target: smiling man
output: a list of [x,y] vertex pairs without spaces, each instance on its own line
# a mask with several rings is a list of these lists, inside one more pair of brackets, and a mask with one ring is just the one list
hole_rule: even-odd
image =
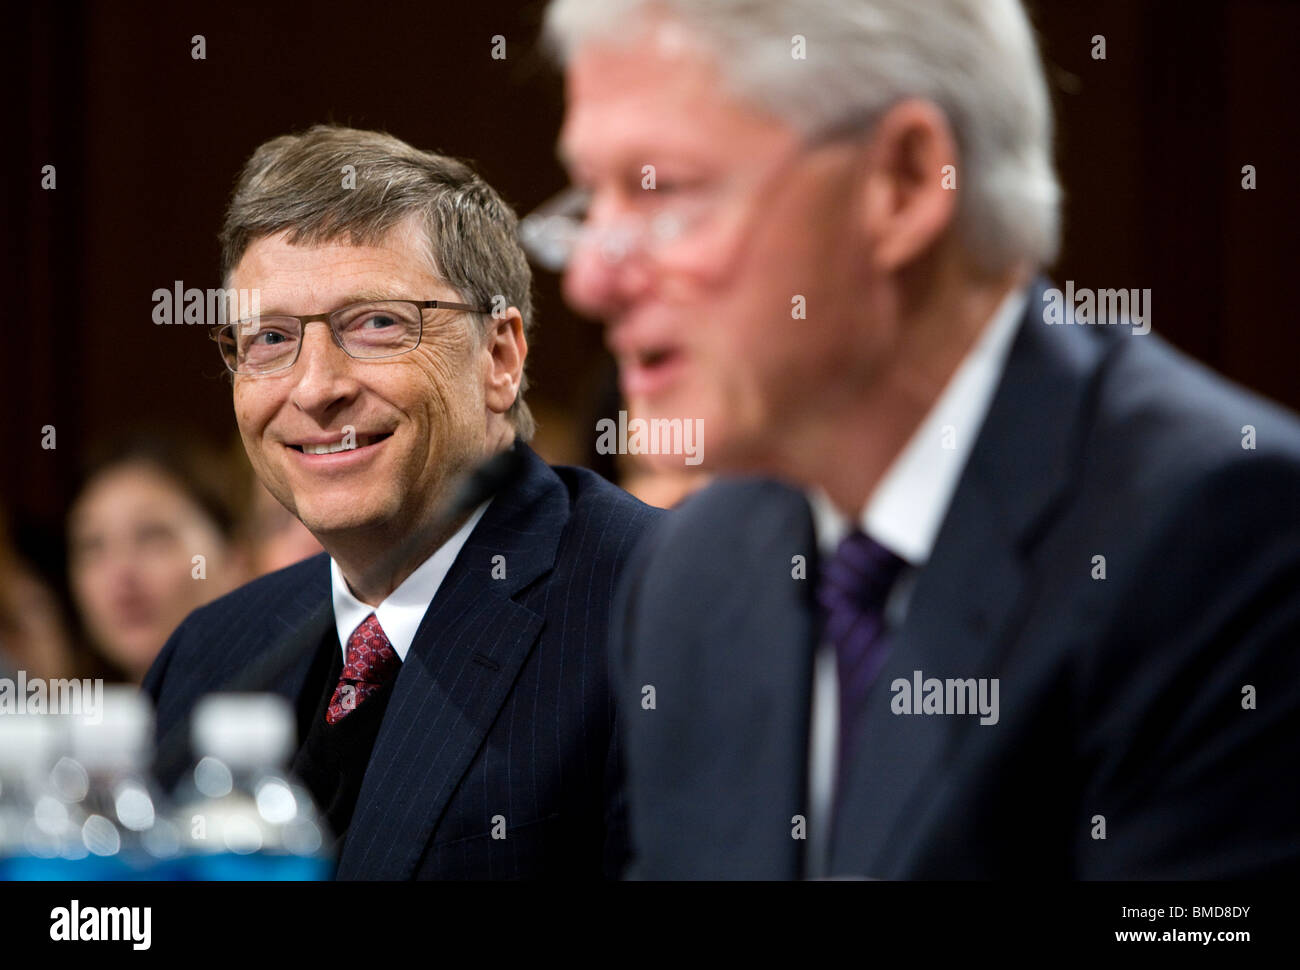
[[[260,482],[319,539],[326,553],[254,582],[192,614],[173,635],[144,682],[157,704],[160,736],[184,718],[202,693],[220,689],[272,650],[297,649],[301,660],[271,686],[297,703],[302,744],[292,766],[314,791],[338,840],[340,878],[510,878],[614,875],[624,855],[619,779],[604,661],[605,633],[613,580],[654,512],[588,471],[548,467],[526,446],[534,425],[522,395],[531,314],[530,277],[509,207],[465,165],[378,133],[322,126],[263,144],[244,166],[222,233],[225,287],[258,293],[259,316],[214,326],[213,337],[233,380],[234,415]],[[475,508],[457,509],[454,489],[464,475],[512,446],[522,453],[520,474]]]
[[635,875],[651,878],[1203,878],[1295,874],[1300,868],[1300,797],[1291,764],[1300,734],[1300,426],[1293,415],[1210,374],[1141,327],[1058,326],[1059,296],[1038,272],[1056,258],[1060,193],[1053,168],[1051,103],[1032,28],[1018,0],[555,0],[547,10],[547,39],[566,67],[567,109],[559,146],[575,186],[523,225],[537,259],[562,270],[569,302],[604,323],[630,406],[645,417],[701,421],[708,444],[704,467],[763,478],[720,480],[666,519],[629,568],[614,619],[614,681],[626,756]]

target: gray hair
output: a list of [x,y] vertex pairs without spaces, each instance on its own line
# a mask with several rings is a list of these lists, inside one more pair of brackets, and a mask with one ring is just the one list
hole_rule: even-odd
[[[1052,162],[1052,108],[1034,33],[1019,0],[600,0],[553,0],[546,14],[544,37],[554,56],[565,64],[586,41],[630,39],[635,18],[661,13],[694,32],[714,55],[734,95],[771,111],[808,135],[854,122],[873,124],[895,103],[909,97],[928,99],[944,112],[954,132],[960,157],[957,227],[967,249],[984,271],[997,273],[1024,259],[1037,266],[1053,262],[1059,247],[1061,193]],[[793,57],[796,35],[804,38],[806,58]]]
[[[223,286],[252,241],[287,230],[290,244],[320,244],[347,236],[353,245],[373,244],[414,213],[421,219],[433,274],[454,288],[462,301],[490,309],[499,295],[520,311],[525,335],[532,329],[531,270],[517,239],[517,214],[465,162],[416,148],[388,134],[331,125],[317,125],[302,133],[274,138],[258,146],[243,168],[229,204],[220,236]],[[520,438],[531,441],[536,425],[523,396],[528,383],[524,376],[508,417]],[[355,175],[355,187],[343,188],[347,170]],[[489,317],[477,331],[481,338]]]

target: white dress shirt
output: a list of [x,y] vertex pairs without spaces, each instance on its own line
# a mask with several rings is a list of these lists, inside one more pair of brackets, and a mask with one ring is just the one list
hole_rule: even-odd
[[347,643],[353,631],[373,612],[398,657],[404,662],[420,623],[455,559],[490,503],[490,499],[479,506],[453,536],[446,541],[377,606],[373,607],[360,601],[351,591],[337,563],[331,558],[332,595],[336,626],[345,664]]
[[[902,622],[917,574],[927,561],[972,447],[985,418],[1028,297],[1027,288],[1014,289],[1004,299],[919,426],[882,477],[858,517],[858,526],[866,535],[903,559],[906,564],[885,603],[885,629],[895,631]],[[822,642],[815,655],[809,755],[808,875],[815,876],[825,873],[838,743],[838,673],[833,646]],[[819,488],[808,492],[820,556],[829,558],[852,526]]]

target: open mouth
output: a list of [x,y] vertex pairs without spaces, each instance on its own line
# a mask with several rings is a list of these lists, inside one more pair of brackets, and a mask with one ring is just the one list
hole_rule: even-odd
[[333,442],[319,443],[289,444],[288,447],[307,455],[328,455],[363,448],[391,437],[391,433],[346,435]]
[[686,358],[679,346],[657,346],[635,349],[624,361],[620,374],[620,383],[625,396],[629,398],[645,397],[663,392],[679,377]]
[[646,368],[652,368],[660,365],[671,359],[676,354],[672,348],[654,348],[638,351],[636,355],[637,364]]

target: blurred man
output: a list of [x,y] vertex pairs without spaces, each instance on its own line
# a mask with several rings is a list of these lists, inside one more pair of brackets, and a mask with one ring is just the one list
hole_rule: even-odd
[[[530,270],[516,242],[514,213],[466,165],[378,133],[323,126],[260,145],[241,173],[222,231],[224,287],[259,294],[260,316],[215,326],[214,337],[233,378],[234,414],[259,481],[317,537],[326,552],[245,586],[188,618],[174,634],[145,682],[157,702],[160,733],[170,730],[204,692],[221,688],[269,652],[297,643],[301,660],[273,686],[297,702],[303,741],[292,768],[311,786],[340,842],[340,879],[595,877],[616,872],[625,851],[603,651],[614,577],[653,512],[588,471],[547,467],[525,445],[534,425],[522,395],[530,309]],[[461,477],[512,446],[522,451],[522,473],[488,500],[457,510],[452,489]]]
[[538,257],[564,269],[568,300],[605,323],[627,397],[644,415],[703,420],[706,467],[781,480],[714,484],[665,522],[625,577],[614,640],[620,735],[625,738],[636,876],[796,878],[800,876],[1164,878],[1248,876],[1296,871],[1300,857],[1294,753],[1300,738],[1300,431],[1293,416],[1216,378],[1150,334],[1150,294],[1124,294],[1128,317],[1058,291],[1036,273],[1058,249],[1059,191],[1052,166],[1050,102],[1031,28],[1016,0],[878,0],[838,5],[815,0],[556,0],[548,10],[547,37],[566,66],[568,106],[559,148],[577,187],[528,224]]

